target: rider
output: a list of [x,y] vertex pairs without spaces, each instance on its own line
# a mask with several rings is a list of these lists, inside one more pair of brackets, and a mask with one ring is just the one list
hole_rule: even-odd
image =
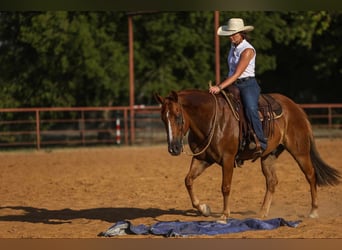
[[[228,77],[222,82],[209,88],[209,92],[214,94],[218,93],[223,89],[233,84],[240,90],[240,94],[245,110],[246,117],[252,125],[257,138],[258,138],[261,148],[257,150],[256,154],[261,155],[267,146],[267,139],[264,135],[261,122],[258,113],[258,101],[260,93],[260,88],[255,78],[255,62],[256,52],[254,48],[246,39],[246,33],[253,30],[254,26],[245,26],[242,18],[231,18],[226,25],[219,27],[217,34],[220,36],[228,36],[231,43],[231,47],[228,56],[228,62],[229,70]],[[252,143],[248,146],[252,149],[257,145]]]

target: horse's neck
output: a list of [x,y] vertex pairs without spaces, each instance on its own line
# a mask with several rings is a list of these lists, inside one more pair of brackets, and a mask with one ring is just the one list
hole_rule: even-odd
[[181,102],[184,114],[186,121],[184,122],[188,123],[188,129],[195,134],[201,135],[201,134],[205,136],[212,125],[212,120],[215,112],[215,108],[213,98],[210,94],[206,95],[206,94],[202,92],[190,93],[181,97]]

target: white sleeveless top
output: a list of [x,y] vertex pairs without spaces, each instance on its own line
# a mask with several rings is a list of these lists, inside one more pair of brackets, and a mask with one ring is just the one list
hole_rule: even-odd
[[256,52],[254,48],[248,41],[244,39],[237,47],[233,43],[229,52],[227,60],[228,60],[229,71],[228,76],[229,76],[233,75],[239,62],[241,53],[246,49],[249,48],[253,49],[255,53],[253,57],[250,61],[247,67],[243,73],[238,78],[253,77],[255,76],[255,64]]

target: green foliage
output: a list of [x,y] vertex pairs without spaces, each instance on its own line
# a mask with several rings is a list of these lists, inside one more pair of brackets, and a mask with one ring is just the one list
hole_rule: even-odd
[[136,34],[135,39],[135,63],[137,71],[136,78],[136,85],[140,94],[139,99],[148,102],[151,91],[154,91],[165,94],[172,90],[178,90],[184,88],[204,88],[209,80],[214,78],[213,71],[214,54],[213,39],[213,13],[209,12],[198,12],[194,13],[182,12],[174,13],[162,13],[154,15],[134,17],[135,29]]
[[[129,105],[128,40],[127,12],[87,12],[49,11],[47,12],[0,12],[0,103],[1,107],[64,106],[88,106]],[[314,11],[268,12],[254,11],[256,12],[220,12],[220,25],[225,24],[230,17],[243,17],[247,25],[253,25],[256,29],[248,35],[257,51],[257,75],[265,91],[279,91],[299,100],[319,100],[318,94],[326,99],[338,100],[337,93],[325,93],[320,82],[327,82],[332,86],[337,85],[342,73],[341,60],[342,50],[339,45],[342,34],[340,27],[342,16],[340,12]],[[135,104],[156,104],[152,97],[155,91],[165,96],[169,91],[190,88],[206,89],[208,81],[215,79],[214,11],[195,12],[164,12],[142,13],[133,16],[134,42]],[[227,37],[221,37],[220,43],[221,79],[227,74],[226,55],[230,45]]]
[[[16,20],[21,20],[21,24],[14,28],[15,37],[9,37],[8,45],[1,50],[1,54],[6,56],[1,59],[1,64],[6,66],[1,70],[9,72],[2,81],[15,85],[13,92],[16,99],[20,101],[20,106],[63,106],[106,105],[111,101],[115,101],[122,93],[120,88],[127,79],[127,53],[123,44],[115,39],[117,22],[121,16],[111,13],[82,13],[62,11],[58,12],[30,13],[16,13]],[[12,29],[10,22],[6,31]],[[5,13],[11,18],[11,13]],[[14,51],[8,54],[8,49]],[[11,64],[13,57],[15,62]],[[121,103],[117,100],[116,104]]]

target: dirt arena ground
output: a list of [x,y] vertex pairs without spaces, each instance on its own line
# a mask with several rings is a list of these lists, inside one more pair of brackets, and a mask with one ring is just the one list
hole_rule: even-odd
[[[191,158],[185,154],[177,157],[169,156],[166,145],[159,145],[148,147],[117,147],[70,149],[61,149],[34,151],[0,152],[0,238],[98,238],[98,233],[105,231],[118,220],[129,220],[134,224],[152,224],[158,221],[181,220],[181,221],[216,220],[215,214],[222,210],[222,201],[220,189],[221,171],[218,165],[211,166],[195,183],[195,188],[201,200],[211,206],[214,215],[210,217],[199,216],[192,208],[184,183],[184,178],[188,170]],[[271,209],[269,218],[281,217],[287,220],[303,220],[297,228],[282,227],[272,231],[252,231],[240,233],[206,237],[202,238],[342,238],[342,184],[334,187],[318,187],[320,219],[307,218],[310,208],[310,199],[309,186],[296,163],[285,151],[277,162],[277,171],[279,182]],[[248,162],[241,168],[236,168],[234,172],[231,196],[231,217],[236,218],[256,218],[264,193],[264,178],[260,170],[259,162],[254,163]],[[342,139],[315,139],[322,159],[342,172]],[[131,236],[121,236],[121,238],[159,238],[156,236]]]

